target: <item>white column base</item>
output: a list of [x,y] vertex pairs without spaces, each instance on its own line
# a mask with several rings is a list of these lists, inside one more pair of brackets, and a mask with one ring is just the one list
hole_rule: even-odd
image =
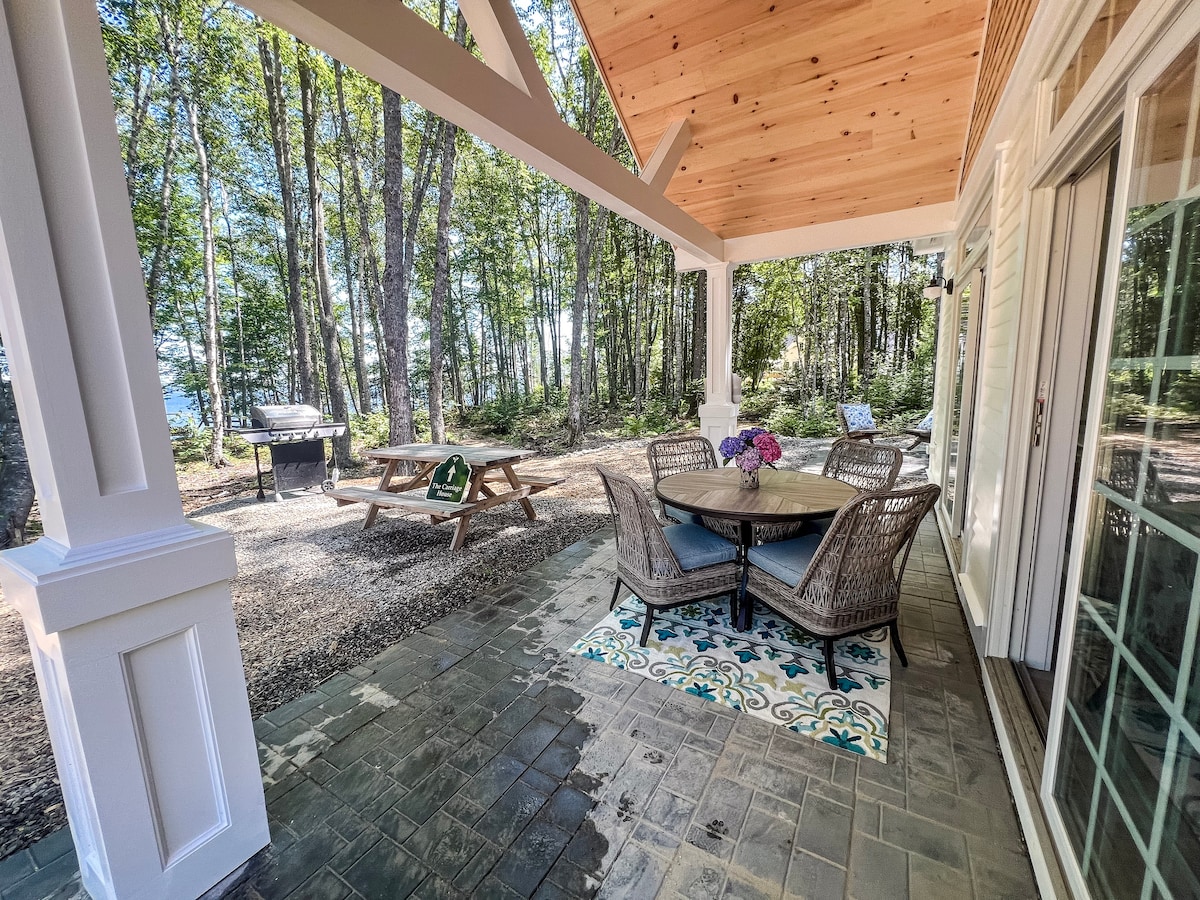
[[23,614],[85,888],[95,898],[198,897],[270,842],[263,793],[228,582],[236,570],[231,537],[218,529],[190,524],[119,541],[69,550],[47,538],[0,555],[0,574],[6,599]]
[[715,450],[719,448],[720,442],[726,437],[736,434],[739,405],[731,403],[718,403],[710,402],[699,405],[701,435],[709,440]]

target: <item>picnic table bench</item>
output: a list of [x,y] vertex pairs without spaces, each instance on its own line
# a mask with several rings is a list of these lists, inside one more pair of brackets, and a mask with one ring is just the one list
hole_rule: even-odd
[[[325,492],[341,506],[364,502],[368,508],[363,528],[371,527],[382,509],[394,509],[408,514],[427,515],[433,524],[453,519],[457,521],[451,549],[458,550],[466,540],[471,516],[503,503],[519,501],[529,521],[536,520],[536,512],[527,497],[565,481],[562,477],[519,474],[512,466],[535,455],[537,451],[503,447],[483,447],[431,444],[409,444],[366,451],[365,456],[386,463],[378,488],[351,485],[335,488]],[[461,503],[427,499],[426,491],[435,469],[450,456],[458,454],[470,468],[470,476]],[[406,462],[416,464],[417,472],[393,482],[401,465]],[[509,490],[494,491],[492,485],[505,485]]]

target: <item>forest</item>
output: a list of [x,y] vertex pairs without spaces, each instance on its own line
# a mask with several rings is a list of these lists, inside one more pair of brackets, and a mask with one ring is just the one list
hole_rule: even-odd
[[[589,431],[636,435],[687,426],[702,399],[705,343],[705,273],[676,273],[670,245],[235,6],[218,0],[100,0],[99,7],[127,180],[163,382],[188,398],[191,414],[174,422],[202,439],[207,461],[219,466],[229,453],[229,430],[246,422],[250,405],[308,402],[375,443],[454,437],[465,430],[537,446],[570,447]],[[935,263],[901,243],[742,266],[734,277],[735,370],[744,378],[743,415],[784,434],[832,434],[836,401],[867,398],[884,418],[918,418],[931,402],[936,309],[922,294]],[[563,119],[631,170],[637,166],[567,0],[529,0],[516,6]],[[466,23],[452,3],[418,0],[413,8],[459,44],[475,51]],[[336,451],[350,459],[350,435]]]

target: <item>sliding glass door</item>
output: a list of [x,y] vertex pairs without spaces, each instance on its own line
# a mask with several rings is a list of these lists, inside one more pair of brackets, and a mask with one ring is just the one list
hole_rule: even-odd
[[1080,592],[1052,792],[1073,855],[1094,898],[1192,898],[1200,896],[1200,629],[1200,305],[1200,45],[1193,43],[1141,97],[1132,155],[1131,178],[1095,466],[1083,483],[1090,494],[1085,518],[1076,524],[1083,550]]

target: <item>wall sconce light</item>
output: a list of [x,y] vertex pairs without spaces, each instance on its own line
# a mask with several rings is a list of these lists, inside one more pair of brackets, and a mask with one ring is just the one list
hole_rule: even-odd
[[926,299],[935,300],[939,299],[944,288],[945,292],[949,294],[953,294],[954,288],[954,281],[952,278],[947,280],[942,278],[941,275],[934,275],[927,286],[923,290],[923,295]]

